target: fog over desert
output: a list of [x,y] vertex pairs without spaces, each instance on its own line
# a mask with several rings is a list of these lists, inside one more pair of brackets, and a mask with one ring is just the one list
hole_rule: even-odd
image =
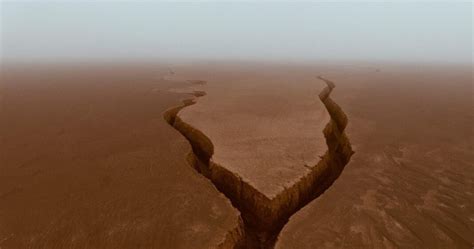
[[254,1],[39,1],[1,1],[0,122],[0,249],[45,248],[181,248],[290,249],[321,248],[472,248],[474,244],[474,192],[472,22],[472,2],[429,2],[298,1],[294,2]]

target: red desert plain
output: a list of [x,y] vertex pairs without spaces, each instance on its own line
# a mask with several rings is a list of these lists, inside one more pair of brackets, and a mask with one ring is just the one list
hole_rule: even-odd
[[474,244],[474,213],[473,86],[471,65],[406,63],[279,63],[240,62],[160,63],[123,63],[44,65],[26,64],[2,65],[0,90],[0,249],[38,248],[184,248],[251,248],[262,249],[279,248],[472,248]]

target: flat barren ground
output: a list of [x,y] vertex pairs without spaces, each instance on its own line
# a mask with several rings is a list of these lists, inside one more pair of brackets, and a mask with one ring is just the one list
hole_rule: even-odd
[[0,248],[8,248],[315,248],[471,248],[474,242],[474,205],[472,68],[457,66],[407,65],[323,64],[303,65],[227,62],[167,65],[123,65],[63,67],[5,68],[2,73],[0,123],[1,140],[0,191]]
[[335,82],[337,86],[332,97],[342,107],[349,118],[347,133],[355,153],[339,178],[326,192],[294,215],[279,235],[277,248],[472,248],[474,241],[474,203],[473,102],[472,68],[467,67],[416,65],[382,65],[378,67],[363,67],[359,65],[347,65],[338,69],[328,69],[324,74]]
[[310,171],[321,159],[327,149],[325,138],[322,132],[330,119],[329,115],[324,105],[317,95],[325,88],[324,82],[317,80],[314,74],[302,75],[285,68],[259,67],[254,67],[235,68],[231,73],[214,74],[206,78],[207,82],[205,90],[207,96],[200,98],[196,104],[188,107],[179,112],[178,117],[207,136],[213,145],[212,162],[243,178],[246,182],[267,198],[272,199],[282,192],[289,188]]
[[191,148],[186,140],[162,118],[167,109],[180,104],[182,98],[189,98],[184,94],[171,93],[166,89],[185,86],[184,82],[162,80],[162,76],[168,69],[162,66],[124,65],[92,66],[78,65],[73,67],[40,67],[2,68],[1,91],[2,102],[0,115],[1,153],[0,176],[0,248],[221,248],[230,248],[229,244],[234,244],[233,236],[237,236],[240,223],[239,213],[223,195],[218,192],[208,180],[195,173],[188,161]]

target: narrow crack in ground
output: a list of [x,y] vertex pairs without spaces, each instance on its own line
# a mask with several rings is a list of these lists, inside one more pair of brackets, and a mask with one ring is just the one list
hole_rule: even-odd
[[[312,170],[298,182],[271,200],[254,188],[240,177],[212,161],[214,148],[210,139],[200,131],[180,119],[177,115],[181,109],[195,103],[195,99],[188,99],[183,101],[183,105],[170,109],[164,113],[164,119],[184,136],[190,142],[193,151],[188,158],[188,162],[201,174],[210,180],[220,192],[224,194],[240,212],[243,220],[243,227],[237,228],[229,233],[225,241],[221,244],[221,248],[235,248],[268,249],[273,248],[281,230],[293,214],[323,193],[338,177],[354,152],[344,131],[348,121],[347,117],[340,107],[329,96],[335,87],[334,83],[318,75],[319,80],[324,81],[327,85],[319,95],[331,118],[330,122],[326,126],[323,132],[328,146],[328,150],[315,167],[308,167]],[[205,92],[195,90],[192,94],[196,97],[204,96]]]

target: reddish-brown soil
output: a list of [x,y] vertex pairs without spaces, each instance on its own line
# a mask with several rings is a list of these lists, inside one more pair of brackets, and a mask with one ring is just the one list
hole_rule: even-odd
[[474,207],[473,98],[472,68],[467,67],[416,65],[382,65],[376,68],[357,65],[348,65],[339,68],[327,69],[323,73],[337,84],[333,97],[350,118],[347,133],[355,153],[338,180],[322,195],[293,216],[280,234],[276,248],[470,248],[474,245]]
[[169,66],[164,64],[128,64],[16,67],[3,67],[0,87],[0,248],[273,248],[277,237],[275,248],[472,248],[474,231],[473,104],[472,68],[459,66],[407,65],[324,64],[304,65],[241,63],[201,63]]
[[239,233],[240,216],[227,199],[215,189],[209,181],[195,172],[187,161],[191,148],[186,140],[163,119],[163,112],[169,108],[180,104],[180,99],[189,97],[184,94],[170,93],[167,89],[181,86],[185,83],[164,81],[161,77],[168,69],[162,65],[79,65],[75,66],[4,67],[1,80],[0,143],[1,158],[0,169],[0,248],[202,248],[230,247],[226,243],[235,244],[232,237]]

